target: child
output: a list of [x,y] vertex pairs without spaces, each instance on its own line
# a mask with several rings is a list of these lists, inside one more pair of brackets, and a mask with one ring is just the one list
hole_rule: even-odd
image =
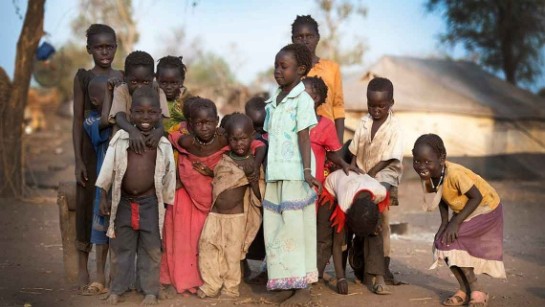
[[183,108],[184,102],[191,96],[184,86],[185,76],[187,69],[182,60],[182,57],[166,56],[158,60],[156,78],[160,88],[164,91],[167,100],[170,116],[170,118],[164,120],[163,123],[165,131],[169,132],[179,130],[179,124],[187,120],[183,113]]
[[[159,121],[156,128],[146,137],[127,120],[127,115],[130,116],[130,112],[132,101],[131,97],[135,90],[143,86],[152,86],[154,77],[154,61],[150,54],[143,51],[134,51],[129,54],[125,60],[125,84],[116,87],[114,91],[112,106],[109,115],[109,119],[112,124],[116,124],[118,126],[113,130],[122,129],[129,133],[130,144],[130,148],[137,153],[142,153],[147,145],[156,148],[164,132],[162,121]],[[164,92],[160,89],[158,89],[160,100],[160,108],[165,119],[170,117],[169,109]]]
[[256,139],[262,141],[266,146],[268,143],[266,137],[266,133],[263,129],[263,127],[266,115],[265,108],[266,104],[264,98],[257,96],[250,99],[245,105],[245,114],[251,118],[255,132]]
[[176,191],[176,199],[174,204],[166,208],[164,230],[164,252],[161,263],[161,284],[170,286],[165,290],[167,297],[175,290],[179,293],[189,292],[196,293],[198,288],[202,283],[198,267],[198,243],[204,223],[212,204],[212,183],[213,170],[227,148],[227,141],[225,137],[217,134],[218,119],[216,105],[210,100],[198,97],[192,99],[190,112],[189,125],[192,135],[184,135],[178,131],[172,132],[169,138],[179,153],[178,170],[183,186]]
[[313,108],[314,103],[312,99],[305,91],[301,78],[307,74],[312,64],[312,55],[307,47],[297,44],[290,44],[281,49],[276,55],[275,62],[274,77],[280,87],[267,102],[264,129],[269,135],[266,178],[267,185],[263,204],[264,210],[264,228],[268,277],[267,290],[284,290],[279,295],[279,299],[285,299],[284,304],[303,304],[311,300],[308,285],[318,280],[316,261],[316,217],[314,204],[317,196],[312,187],[317,187],[321,191],[321,184],[313,177],[312,158],[309,136],[309,129],[317,123]]
[[[108,78],[105,76],[95,76],[89,83],[88,88],[88,93],[91,103],[95,106],[95,110],[91,110],[84,122],[83,126],[92,143],[96,153],[96,157],[97,165],[96,172],[99,173],[107,150],[111,131],[110,123],[108,121],[108,115],[111,102],[111,99],[104,100],[108,84]],[[101,216],[99,211],[100,195],[100,191],[97,187],[93,207],[93,218],[90,242],[95,245],[96,251],[96,264],[97,272],[96,281],[90,284],[87,288],[82,291],[82,295],[93,295],[105,293],[106,280],[104,272],[109,245],[108,239],[106,235],[105,217]]]
[[[458,282],[460,288],[455,294],[443,301],[443,305],[454,306],[468,304],[472,306],[487,306],[489,296],[478,283],[475,274],[484,273],[496,278],[506,278],[503,260],[503,209],[497,192],[481,177],[470,170],[460,165],[446,161],[446,149],[440,137],[434,134],[421,135],[416,141],[413,150],[413,165],[414,169],[425,183],[428,192],[435,192],[438,196],[433,208],[438,205],[441,213],[441,224],[434,240],[434,268],[440,259],[444,259]],[[453,211],[449,220],[449,210]]]
[[342,262],[342,247],[345,236],[345,221],[349,232],[354,233],[358,239],[363,240],[363,244],[359,247],[358,254],[363,254],[363,261],[369,284],[374,277],[372,289],[375,294],[391,294],[385,284],[384,277],[384,268],[382,241],[382,237],[379,233],[379,212],[384,210],[388,204],[387,191],[379,182],[368,175],[351,172],[347,175],[340,170],[336,170],[329,175],[325,181],[323,198],[327,202],[319,208],[329,211],[330,218],[333,222],[331,227],[336,227],[333,238],[333,258],[337,281],[337,293],[342,294],[348,294],[348,287]]
[[[306,91],[314,101],[314,108],[318,124],[310,130],[310,140],[312,150],[316,159],[316,178],[322,185],[329,171],[325,166],[327,154],[327,159],[343,169],[348,176],[349,169],[356,172],[362,172],[356,167],[351,165],[344,161],[341,152],[342,146],[336,136],[335,127],[333,121],[323,116],[318,115],[317,110],[326,100],[328,93],[328,89],[323,80],[319,77],[308,77],[303,80]],[[326,264],[331,256],[333,234],[329,219],[330,214],[326,208],[322,208],[318,206],[317,224],[318,246],[318,277],[322,279]],[[324,203],[319,201],[318,203]]]
[[[402,171],[403,145],[400,127],[391,110],[394,103],[393,94],[393,85],[390,80],[383,78],[374,78],[369,82],[367,90],[367,97],[368,115],[363,117],[351,143],[349,149],[353,156],[351,165],[356,165],[364,172],[375,178],[385,186],[390,193],[392,205],[397,203],[397,188],[400,182]],[[390,257],[390,240],[389,207],[382,212],[381,226],[383,239],[387,282],[393,284],[398,284],[389,269]]]
[[320,76],[325,82],[329,90],[329,94],[324,104],[318,109],[318,113],[334,121],[339,142],[343,142],[345,112],[342,85],[342,79],[338,63],[331,60],[320,58],[316,55],[316,48],[320,40],[320,36],[318,28],[318,23],[309,15],[304,16],[297,16],[291,27],[292,38],[292,42],[305,45],[312,52],[312,66],[307,76]]
[[[96,183],[97,187],[101,189],[101,211],[103,215],[111,215],[107,235],[111,238],[112,266],[112,278],[108,302],[115,305],[120,301],[120,297],[129,287],[131,266],[135,265],[132,254],[137,253],[137,272],[142,290],[145,295],[142,305],[156,304],[160,286],[159,277],[161,254],[161,244],[158,206],[173,203],[175,187],[175,169],[172,148],[167,139],[162,137],[157,148],[148,146],[140,155],[129,148],[129,137],[127,131],[119,130],[111,141],[104,162]],[[144,136],[148,136],[161,119],[161,111],[157,91],[148,86],[135,90],[132,101],[130,117],[132,123]],[[112,190],[112,201],[110,210],[106,195],[111,186]]]
[[199,269],[204,283],[200,288],[198,292],[199,297],[215,297],[221,289],[222,295],[238,297],[239,293],[238,287],[241,280],[241,269],[239,263],[245,256],[251,243],[255,237],[261,223],[261,194],[264,189],[264,184],[261,184],[259,168],[256,172],[252,144],[254,131],[251,119],[245,115],[238,113],[233,113],[229,118],[225,128],[230,149],[222,158],[214,170],[214,178],[212,182],[213,192],[213,203],[211,211],[206,220],[199,242]]
[[111,65],[114,59],[117,46],[115,32],[111,27],[101,24],[93,24],[86,30],[87,43],[86,50],[93,58],[94,66],[91,70],[79,69],[74,78],[74,99],[73,110],[74,114],[73,125],[73,142],[75,158],[75,171],[77,183],[76,198],[76,246],[78,250],[78,276],[80,288],[83,292],[88,292],[89,274],[87,267],[89,254],[92,247],[90,243],[93,215],[93,202],[95,194],[94,184],[96,179],[96,154],[90,139],[83,129],[84,119],[93,108],[88,93],[88,87],[90,80],[99,75],[110,77],[122,78],[122,72],[113,69]]

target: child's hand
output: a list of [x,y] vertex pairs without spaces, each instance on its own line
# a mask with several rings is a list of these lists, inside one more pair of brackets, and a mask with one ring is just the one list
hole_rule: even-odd
[[356,166],[350,165],[352,164],[345,163],[343,166],[343,170],[347,176],[349,175],[349,171],[352,171],[359,174],[364,174],[364,172]]
[[440,238],[444,231],[446,227],[447,226],[442,224],[439,228],[434,238],[434,241],[438,240]]
[[450,222],[446,228],[442,239],[441,242],[444,244],[448,245],[454,242],[457,238],[459,225],[455,222]]
[[150,134],[146,136],[146,145],[151,148],[157,148],[160,140],[163,135],[162,129],[153,129]]
[[338,279],[337,280],[337,292],[338,294],[347,295],[348,293],[348,286],[347,282],[345,278],[340,278]]
[[322,191],[322,185],[315,177],[310,174],[310,171],[305,171],[304,174],[304,178],[311,188],[315,188],[318,190],[317,194],[320,195],[321,195]]
[[193,169],[197,171],[199,173],[205,176],[213,177],[214,175],[213,171],[206,165],[198,161],[194,162],[193,163]]
[[99,212],[101,216],[109,216],[110,214],[111,205],[111,201],[106,200],[108,199],[101,198],[99,206]]
[[83,187],[85,187],[88,180],[88,178],[86,169],[85,164],[81,161],[77,162],[76,161],[75,172],[77,183]]
[[142,154],[144,152],[146,144],[146,139],[140,130],[139,130],[135,128],[130,130],[129,133],[129,148],[138,154]]
[[114,88],[122,84],[123,84],[123,80],[120,79],[116,77],[112,77],[107,80],[108,90],[112,91]]
[[371,170],[371,172],[370,170],[367,174],[371,177],[374,178],[376,177],[376,172],[375,172]]

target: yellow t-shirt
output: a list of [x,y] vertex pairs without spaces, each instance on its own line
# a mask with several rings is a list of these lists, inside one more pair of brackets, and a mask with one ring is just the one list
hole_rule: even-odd
[[483,197],[479,205],[480,206],[487,206],[492,210],[498,206],[500,202],[499,196],[493,187],[488,184],[483,178],[470,170],[458,164],[450,162],[446,162],[445,174],[442,191],[442,200],[446,202],[453,212],[458,213],[464,208],[467,203],[468,199],[465,195],[474,184]]
[[312,68],[307,75],[309,77],[318,76],[322,78],[326,84],[328,88],[327,98],[325,103],[320,106],[317,111],[318,115],[324,116],[334,121],[336,119],[345,118],[344,102],[342,84],[342,80],[339,65],[333,61],[324,59],[320,59]]

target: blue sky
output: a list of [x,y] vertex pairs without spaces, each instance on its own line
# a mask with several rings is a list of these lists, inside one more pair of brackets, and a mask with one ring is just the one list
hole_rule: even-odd
[[[198,38],[205,49],[212,51],[226,58],[231,64],[237,78],[244,83],[249,83],[258,72],[268,69],[273,63],[276,52],[284,45],[290,42],[290,26],[296,15],[309,14],[318,17],[318,10],[313,0],[279,0],[273,1],[253,0],[200,0],[195,8],[191,7],[192,0],[133,0],[134,10],[138,23],[140,39],[135,48],[149,52],[156,58],[162,57],[162,42],[171,30],[184,26],[189,39]],[[409,0],[385,0],[381,1],[363,1],[369,12],[365,19],[358,17],[343,26],[343,46],[349,46],[352,38],[356,36],[364,37],[369,50],[365,53],[363,66],[372,64],[383,55],[404,55],[421,57],[436,56],[447,54],[458,58],[464,54],[459,48],[451,50],[437,44],[437,37],[444,29],[444,23],[437,13],[430,14],[425,12],[423,1]],[[51,34],[50,41],[58,47],[71,36],[70,21],[77,16],[79,1],[46,0],[45,30]],[[0,51],[0,64],[12,76],[16,44],[22,22],[16,14],[12,1],[3,1],[0,5],[0,22],[2,47]],[[26,0],[16,0],[20,5],[23,16],[26,8]],[[535,89],[543,86],[543,79],[531,86]]]

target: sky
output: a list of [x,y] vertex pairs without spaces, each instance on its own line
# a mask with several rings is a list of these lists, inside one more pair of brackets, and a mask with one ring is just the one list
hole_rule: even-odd
[[[235,0],[231,1],[219,0],[199,0],[196,7],[192,7],[193,0],[133,0],[134,12],[137,21],[140,38],[134,49],[147,51],[157,59],[165,55],[161,53],[164,49],[163,43],[176,28],[184,27],[189,40],[198,39],[204,48],[222,56],[230,63],[236,77],[241,83],[249,84],[257,74],[270,68],[279,49],[290,42],[291,24],[297,15],[310,14],[319,19],[319,12],[314,0]],[[354,37],[362,37],[368,47],[361,64],[363,68],[372,64],[385,55],[398,55],[420,57],[439,56],[447,54],[456,58],[464,56],[462,48],[452,49],[438,44],[438,35],[446,28],[439,13],[427,13],[422,0],[383,0],[381,1],[362,1],[368,12],[366,18],[356,17],[342,27],[343,39],[342,46],[349,46]],[[70,23],[78,14],[78,1],[47,0],[44,27],[46,32],[51,33],[47,40],[58,47],[72,36]],[[3,1],[0,5],[0,23],[2,47],[0,51],[0,64],[12,77],[16,45],[22,22],[16,13],[15,7],[12,1]],[[545,77],[529,87],[535,90],[545,85]],[[26,1],[14,0],[20,7],[23,15],[26,9]],[[190,78],[190,66],[187,77]]]

